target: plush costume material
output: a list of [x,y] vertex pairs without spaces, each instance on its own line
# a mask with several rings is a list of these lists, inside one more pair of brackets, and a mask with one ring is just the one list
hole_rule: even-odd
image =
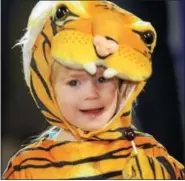
[[[151,58],[156,42],[156,34],[155,30],[150,23],[143,21],[134,15],[107,1],[40,1],[35,7],[30,16],[26,34],[21,41],[23,48],[24,70],[26,82],[35,101],[37,106],[46,119],[50,124],[69,131],[74,135],[77,140],[83,139],[83,141],[71,141],[61,142],[57,141],[52,138],[44,138],[22,149],[11,159],[3,177],[5,179],[183,179],[185,174],[183,165],[169,155],[165,148],[155,140],[152,136],[140,132],[131,125],[131,118],[132,104],[142,90],[147,80],[150,76],[152,72],[151,63]],[[70,124],[63,116],[59,110],[51,83],[51,67],[54,61],[57,61],[63,65],[75,69],[80,69],[85,70],[93,75],[99,65],[106,67],[104,76],[108,78],[115,76],[121,79],[126,80],[132,85],[132,87],[125,99],[121,102],[120,109],[114,117],[101,129],[94,131],[86,132]],[[96,50],[94,37],[105,37],[106,42],[108,40],[116,42],[118,49],[113,53],[109,53],[102,54]],[[103,49],[102,52],[107,51]]]

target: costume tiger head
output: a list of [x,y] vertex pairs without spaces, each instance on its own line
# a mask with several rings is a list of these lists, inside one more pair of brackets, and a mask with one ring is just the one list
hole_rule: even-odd
[[[21,44],[23,44],[23,49],[24,71],[26,82],[38,107],[49,123],[71,131],[76,137],[89,138],[95,136],[98,138],[111,137],[112,140],[119,137],[123,134],[116,130],[130,126],[132,104],[145,85],[146,81],[150,76],[152,71],[151,66],[151,58],[156,42],[156,32],[150,23],[143,21],[134,15],[120,8],[111,2],[105,1],[39,1],[32,12],[28,23],[27,32],[21,40]],[[59,110],[51,83],[50,79],[51,75],[51,68],[54,61],[58,61],[62,65],[75,69],[83,69],[92,75],[96,73],[97,66],[103,66],[106,68],[104,75],[107,79],[116,76],[121,79],[126,80],[132,84],[132,88],[129,92],[127,99],[122,102],[121,108],[108,124],[102,129],[86,133],[82,130],[68,123]],[[111,135],[106,134],[111,131]],[[104,45],[100,45],[103,41]]]

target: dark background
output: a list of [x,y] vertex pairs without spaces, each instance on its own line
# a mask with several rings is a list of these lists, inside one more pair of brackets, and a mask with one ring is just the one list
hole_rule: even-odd
[[[153,74],[139,98],[137,108],[136,106],[137,119],[136,123],[143,131],[151,134],[168,149],[169,153],[182,163],[185,164],[185,130],[184,107],[184,19],[184,0],[169,1],[159,0],[115,0],[114,2],[126,9],[132,12],[141,18],[146,21],[150,21],[155,28],[158,34],[158,41],[153,58]],[[10,157],[20,148],[22,142],[31,136],[36,135],[45,129],[47,125],[39,111],[36,107],[25,84],[22,67],[22,57],[20,47],[12,48],[14,45],[22,36],[26,27],[28,18],[33,7],[37,1],[33,0],[2,0],[1,11],[2,18],[1,22],[2,52],[2,113],[2,171],[4,170]]]

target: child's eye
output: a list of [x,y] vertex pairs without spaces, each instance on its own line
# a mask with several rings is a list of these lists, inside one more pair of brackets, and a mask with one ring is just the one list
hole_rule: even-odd
[[98,78],[98,83],[104,83],[108,81],[108,79],[106,79],[106,78],[102,76],[103,77]]
[[67,83],[67,84],[72,87],[79,86],[80,84],[81,83],[77,80],[72,80]]

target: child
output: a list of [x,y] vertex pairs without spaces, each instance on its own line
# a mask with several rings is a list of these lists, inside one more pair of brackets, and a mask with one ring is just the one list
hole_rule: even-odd
[[33,10],[29,20],[27,32],[19,44],[23,44],[23,53],[24,71],[26,82],[35,101],[37,106],[46,119],[53,127],[34,142],[21,150],[11,159],[3,177],[5,179],[183,179],[185,175],[183,165],[169,155],[165,148],[149,135],[138,131],[131,123],[132,104],[145,85],[146,80],[151,76],[151,58],[156,42],[156,32],[150,23],[145,22],[128,12],[107,1],[40,1]]

